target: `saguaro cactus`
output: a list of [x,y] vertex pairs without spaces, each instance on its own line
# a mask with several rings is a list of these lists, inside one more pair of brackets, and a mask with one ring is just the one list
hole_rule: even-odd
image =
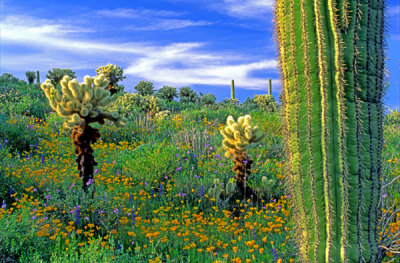
[[383,46],[384,16],[384,0],[345,0],[341,1],[329,0],[277,0],[275,8],[276,36],[279,46],[279,61],[283,86],[283,109],[288,180],[287,184],[292,195],[297,226],[297,237],[299,248],[299,255],[303,262],[377,262],[377,230],[376,225],[379,215],[378,202],[380,193],[383,105],[382,107],[385,56]]
[[268,95],[272,95],[272,82],[270,77],[268,80]]
[[231,99],[235,99],[235,89],[234,80],[231,80]]
[[60,83],[62,94],[53,85],[47,78],[46,82],[41,84],[41,88],[43,89],[52,109],[56,111],[60,116],[71,118],[62,126],[66,129],[73,129],[72,136],[75,146],[76,161],[83,181],[83,188],[86,192],[91,179],[93,181],[93,174],[94,166],[98,164],[94,161],[93,150],[90,144],[95,143],[100,136],[98,129],[93,128],[88,124],[96,122],[104,124],[106,119],[114,122],[117,127],[125,125],[127,121],[122,115],[120,111],[107,112],[102,109],[117,97],[111,97],[110,91],[103,89],[110,83],[103,74],[93,78],[86,76],[83,83],[78,83],[76,79],[70,80],[69,76],[64,76]]

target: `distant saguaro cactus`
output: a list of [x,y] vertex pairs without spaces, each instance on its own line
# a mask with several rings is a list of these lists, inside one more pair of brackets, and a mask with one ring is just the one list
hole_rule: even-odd
[[272,95],[272,82],[270,77],[268,80],[268,95]]
[[79,83],[76,79],[70,80],[69,76],[64,76],[60,83],[62,94],[53,85],[47,78],[46,82],[41,84],[41,88],[43,89],[52,109],[56,111],[61,117],[69,117],[68,121],[62,126],[66,129],[73,129],[72,136],[75,146],[76,161],[83,181],[83,188],[86,192],[93,179],[93,174],[94,166],[98,164],[94,161],[93,150],[90,144],[95,142],[101,137],[98,129],[93,128],[88,124],[97,122],[104,125],[106,119],[107,120],[113,121],[116,126],[120,127],[126,124],[127,119],[123,117],[120,111],[107,112],[102,109],[116,98],[111,96],[110,91],[103,89],[108,86],[109,80],[103,75],[92,78],[86,76],[83,83]]
[[380,197],[382,165],[381,165],[383,113],[384,76],[385,58],[383,45],[384,19],[384,0],[354,1],[317,0],[313,1],[287,0],[277,0],[275,6],[276,38],[279,44],[279,61],[283,86],[283,118],[287,166],[287,185],[292,196],[300,261],[305,262],[379,262],[378,234],[377,223],[379,216],[378,202]]
[[37,84],[40,84],[40,73],[38,69],[36,72],[36,80]]
[[235,99],[235,87],[234,80],[231,80],[231,99]]

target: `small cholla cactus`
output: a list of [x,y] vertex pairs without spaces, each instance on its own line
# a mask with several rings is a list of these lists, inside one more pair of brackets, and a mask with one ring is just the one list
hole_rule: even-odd
[[213,182],[213,187],[209,188],[208,195],[213,198],[214,198],[216,203],[218,204],[219,203],[223,200],[229,200],[233,195],[236,187],[235,182],[237,181],[233,178],[230,179],[226,185],[224,190],[223,185],[217,177]]
[[83,190],[87,190],[89,180],[93,181],[94,166],[97,165],[92,154],[93,150],[90,144],[95,143],[100,136],[99,130],[93,128],[88,124],[96,122],[104,124],[106,120],[110,120],[118,127],[124,126],[128,120],[122,116],[121,111],[106,112],[103,108],[115,99],[110,96],[110,91],[103,89],[108,85],[108,81],[103,74],[93,78],[86,76],[83,83],[79,83],[76,79],[70,80],[70,76],[64,76],[60,82],[62,95],[53,85],[50,80],[46,80],[46,82],[41,84],[41,88],[43,89],[52,109],[56,111],[61,116],[70,118],[62,125],[65,130],[73,129],[72,136],[75,146],[75,154],[78,156],[76,160],[78,164],[78,168],[83,181]]
[[251,126],[251,118],[249,114],[243,117],[239,117],[237,124],[234,120],[232,116],[228,116],[227,121],[227,125],[224,129],[220,131],[224,138],[222,142],[223,148],[226,150],[225,157],[229,158],[233,156],[233,160],[235,164],[233,170],[236,174],[237,185],[242,193],[246,198],[253,196],[254,199],[257,196],[253,190],[246,186],[246,181],[250,174],[251,166],[253,162],[247,154],[247,149],[250,144],[260,142],[264,136],[260,131],[259,126]]

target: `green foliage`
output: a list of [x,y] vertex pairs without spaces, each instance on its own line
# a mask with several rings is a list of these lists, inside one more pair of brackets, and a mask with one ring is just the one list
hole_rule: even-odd
[[261,109],[266,110],[273,112],[277,111],[277,110],[279,107],[278,103],[275,100],[273,96],[268,94],[263,94],[265,95],[254,95],[254,102],[256,102],[259,106]]
[[260,108],[260,107],[254,100],[254,98],[250,98],[248,97],[242,104],[243,110],[246,114],[247,113],[261,109]]
[[216,101],[216,99],[215,95],[214,95],[210,93],[206,94],[205,94],[201,96],[200,101],[202,105],[214,105]]
[[181,87],[179,91],[180,102],[183,103],[196,103],[199,99],[199,97],[197,93],[189,87]]
[[35,79],[36,79],[36,75],[35,72],[31,71],[27,71],[25,74],[28,80],[29,84],[33,84]]
[[395,125],[400,125],[400,113],[398,109],[397,108],[395,109],[390,111],[390,113],[385,116],[385,124],[390,125],[394,124]]
[[159,112],[161,103],[160,99],[150,95],[143,96],[138,93],[125,93],[121,95],[114,101],[105,108],[110,111],[116,111],[120,107],[122,112],[124,112],[126,117],[132,117],[136,115],[141,112],[148,113],[153,115]]
[[166,86],[162,86],[164,87],[160,89],[156,92],[156,96],[161,99],[164,99],[170,102],[174,100],[174,98],[178,96],[178,95],[177,91],[175,87]]
[[153,83],[152,83],[148,81],[140,81],[134,88],[141,96],[152,95],[155,93],[155,89]]
[[0,142],[3,146],[8,148],[13,154],[19,153],[21,154],[30,150],[39,140],[39,136],[35,130],[35,126],[29,122],[28,117],[21,115],[12,115],[10,120],[7,115],[0,113]]
[[[153,184],[155,179],[161,181],[166,176],[172,173],[174,173],[179,166],[179,158],[176,157],[176,154],[182,154],[183,151],[170,144],[160,143],[150,143],[148,144],[143,144],[139,146],[132,152],[128,152],[120,153],[117,162],[131,175],[134,182],[147,182],[152,186],[158,186],[158,184]],[[157,159],[157,163],[153,161]]]
[[46,73],[46,78],[50,80],[53,85],[59,84],[63,77],[66,75],[73,79],[76,78],[76,73],[71,70],[72,69],[67,69],[53,68],[53,70],[49,70],[48,73],[47,75]]

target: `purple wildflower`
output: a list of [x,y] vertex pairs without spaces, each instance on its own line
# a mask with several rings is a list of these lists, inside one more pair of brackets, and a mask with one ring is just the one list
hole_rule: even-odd
[[76,216],[76,223],[79,228],[80,226],[80,206],[78,205],[75,212]]
[[115,214],[118,214],[119,212],[118,208],[117,210],[116,208],[114,211]]
[[203,185],[201,185],[200,192],[200,197],[203,197],[204,195],[204,189]]
[[163,186],[161,182],[160,185],[160,198],[163,194]]

